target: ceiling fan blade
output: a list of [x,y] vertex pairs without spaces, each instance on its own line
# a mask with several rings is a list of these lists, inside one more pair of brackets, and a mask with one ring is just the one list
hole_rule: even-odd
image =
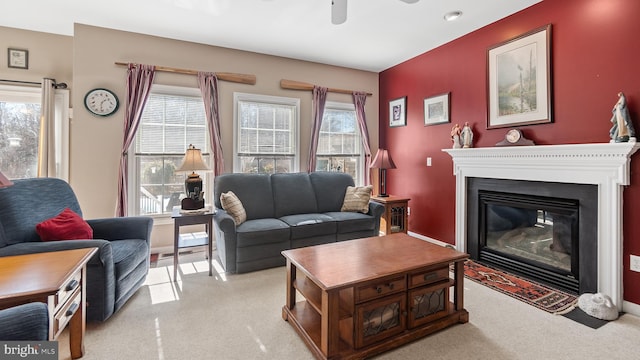
[[400,1],[410,4],[416,3],[420,0],[400,0]]
[[331,19],[332,23],[336,25],[341,24],[345,22],[347,17],[347,0],[332,0],[331,7]]

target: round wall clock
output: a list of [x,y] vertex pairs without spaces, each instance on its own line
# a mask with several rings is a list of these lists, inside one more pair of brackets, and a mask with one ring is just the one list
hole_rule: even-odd
[[109,116],[116,112],[119,106],[119,101],[116,95],[110,90],[102,88],[98,88],[88,91],[84,99],[85,107],[92,113],[99,116]]

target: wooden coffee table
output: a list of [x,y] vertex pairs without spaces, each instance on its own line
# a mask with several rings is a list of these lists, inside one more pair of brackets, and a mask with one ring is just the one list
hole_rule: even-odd
[[[283,319],[289,322],[317,359],[360,359],[392,349],[455,324],[468,322],[468,313],[463,307],[464,262],[470,255],[421,240],[402,233],[347,241],[282,251],[287,263],[287,286],[286,303],[282,310]],[[297,292],[305,298],[300,301],[295,300]],[[450,264],[453,264],[453,280],[450,276]],[[450,300],[449,291],[453,288],[453,301]]]
[[42,302],[48,305],[49,319],[49,341],[56,340],[68,323],[69,325],[70,352],[73,359],[79,358],[84,355],[84,345],[83,341],[86,323],[85,301],[86,271],[86,264],[93,255],[97,252],[97,248],[79,249],[14,256],[0,257],[0,309],[6,308],[30,302]]

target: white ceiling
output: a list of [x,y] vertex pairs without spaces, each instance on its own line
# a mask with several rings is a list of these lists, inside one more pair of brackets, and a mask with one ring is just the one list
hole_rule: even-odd
[[[349,0],[347,21],[339,25],[331,25],[331,0],[68,0],[4,0],[0,12],[0,26],[4,26],[72,36],[74,23],[78,23],[267,54],[377,72],[384,70],[541,1],[537,0],[421,0],[411,5],[399,0]],[[453,22],[444,22],[443,15],[452,10],[461,10],[464,16]]]

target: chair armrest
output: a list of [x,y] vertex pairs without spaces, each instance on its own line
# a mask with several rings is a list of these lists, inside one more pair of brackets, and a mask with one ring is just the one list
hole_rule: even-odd
[[0,338],[4,341],[25,341],[29,340],[36,341],[44,341],[48,340],[49,326],[49,322],[48,309],[46,303],[34,302],[11,307],[0,311]]
[[153,225],[153,219],[150,217],[139,216],[135,217],[121,217],[86,220],[93,230],[94,239],[102,239],[110,241],[129,239],[141,239],[146,240],[150,245],[150,237]]

